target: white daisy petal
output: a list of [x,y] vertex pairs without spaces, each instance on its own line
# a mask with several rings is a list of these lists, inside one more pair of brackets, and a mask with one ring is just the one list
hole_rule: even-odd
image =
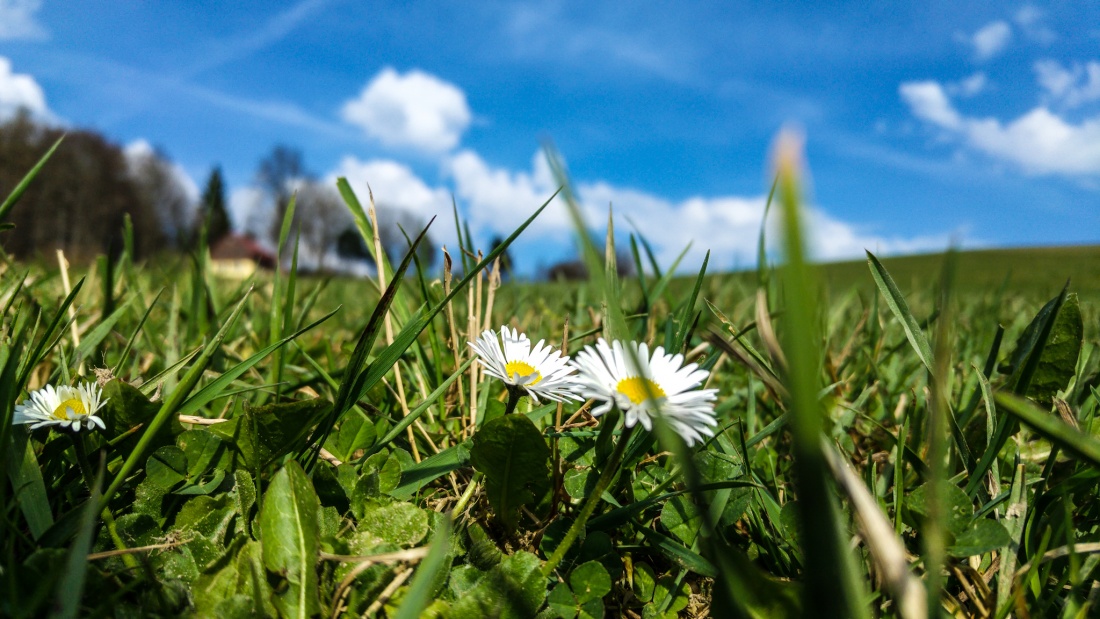
[[95,383],[89,382],[75,387],[46,385],[41,389],[31,392],[24,402],[16,406],[13,420],[13,424],[31,424],[31,430],[52,425],[77,431],[85,427],[90,430],[97,426],[101,429],[105,429],[105,424],[96,414],[106,402],[102,397],[100,389]]
[[486,330],[473,342],[468,343],[476,353],[485,372],[509,385],[521,387],[537,403],[543,398],[554,401],[579,400],[576,390],[576,377],[566,358],[559,352],[541,340],[533,347],[527,335],[503,325],[499,331]]
[[697,389],[709,375],[694,363],[683,366],[684,358],[681,354],[669,355],[660,345],[651,351],[646,343],[614,341],[610,345],[602,338],[593,346],[588,346],[574,357],[571,363],[578,372],[577,382],[581,396],[603,402],[591,410],[594,416],[603,415],[615,404],[624,412],[624,423],[628,428],[640,423],[647,430],[652,430],[652,419],[659,414],[690,446],[712,436],[717,425],[713,405],[718,393],[716,389]]

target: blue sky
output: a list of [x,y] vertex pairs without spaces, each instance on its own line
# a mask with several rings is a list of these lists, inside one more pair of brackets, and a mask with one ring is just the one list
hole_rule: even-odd
[[[715,268],[750,265],[768,183],[768,151],[778,131],[787,124],[802,128],[812,180],[812,233],[821,259],[859,257],[864,247],[884,254],[938,250],[955,240],[968,247],[1100,242],[1100,10],[1090,3],[1033,4],[932,2],[867,8],[866,3],[785,3],[762,8],[749,3],[368,3],[341,1],[199,3],[184,2],[0,0],[0,119],[22,104],[50,122],[99,130],[121,145],[147,142],[165,151],[199,187],[215,163],[224,167],[239,224],[258,199],[252,186],[258,161],[278,142],[302,149],[308,168],[324,180],[344,174],[362,194],[369,181],[381,209],[400,207],[422,216],[445,215],[435,239],[454,248],[450,209],[452,195],[483,244],[496,231],[507,233],[553,192],[553,182],[538,153],[541,140],[551,137],[564,154],[593,225],[614,205],[617,230],[638,226],[668,264],[690,240],[689,270],[709,248]],[[568,220],[561,205],[553,205],[520,243],[517,259],[528,271],[571,253]]]

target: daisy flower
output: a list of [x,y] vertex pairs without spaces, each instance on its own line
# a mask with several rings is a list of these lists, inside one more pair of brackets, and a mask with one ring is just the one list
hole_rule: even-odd
[[694,364],[683,365],[683,355],[668,355],[662,347],[655,348],[651,356],[646,343],[614,341],[610,346],[602,337],[595,346],[588,346],[576,355],[572,363],[578,371],[579,392],[585,397],[603,402],[592,410],[593,415],[598,416],[608,412],[616,405],[624,414],[624,423],[629,429],[639,422],[647,430],[652,430],[652,419],[659,414],[690,446],[715,434],[713,429],[717,424],[713,407],[717,389],[696,389],[707,379],[708,373]]
[[97,426],[101,429],[105,429],[104,423],[96,414],[106,401],[101,399],[102,395],[99,387],[92,381],[75,386],[60,386],[55,389],[52,385],[47,385],[41,389],[31,392],[26,400],[15,407],[13,424],[33,424],[31,430],[50,425],[58,425],[78,432],[82,428],[90,430]]
[[499,334],[491,330],[485,330],[477,340],[469,344],[477,354],[486,373],[501,380],[511,387],[521,387],[537,404],[540,397],[556,401],[563,401],[567,399],[581,399],[575,392],[575,377],[566,357],[541,339],[533,348],[528,336],[502,325]]

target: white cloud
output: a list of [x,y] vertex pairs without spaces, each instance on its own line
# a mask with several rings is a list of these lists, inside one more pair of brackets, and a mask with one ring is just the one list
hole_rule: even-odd
[[922,119],[945,128],[957,128],[961,123],[961,118],[952,105],[942,86],[938,82],[932,81],[902,83],[899,89],[900,94],[910,107],[913,114]]
[[[603,181],[578,183],[576,189],[587,223],[601,230],[606,224],[609,204],[613,208],[617,232],[638,231],[653,246],[660,264],[668,267],[690,242],[691,247],[681,266],[688,271],[697,268],[706,252],[711,250],[711,268],[720,269],[751,264],[755,259],[765,203],[765,196],[693,196],[676,202],[641,190],[618,187]],[[535,153],[530,171],[515,171],[489,166],[474,152],[464,151],[451,159],[450,168],[460,202],[467,205],[471,223],[505,233],[514,229],[553,192],[555,185],[543,155]],[[814,257],[824,260],[860,257],[865,248],[887,254],[946,248],[948,236],[910,238],[875,235],[815,208],[808,213]],[[526,237],[563,242],[571,238],[572,226],[563,204],[551,204],[532,225]]]
[[973,47],[978,60],[988,60],[999,54],[1006,48],[1012,37],[1012,28],[1006,21],[998,20],[983,26],[970,37],[970,42]]
[[345,103],[341,111],[342,117],[346,122],[359,126],[368,134],[388,146],[403,147],[433,153],[445,152],[455,148],[472,117],[464,92],[455,85],[418,70],[413,70],[403,75],[388,66],[372,79],[364,88],[358,97]]
[[36,14],[42,5],[41,0],[0,0],[0,40],[41,40],[48,37],[48,31],[36,20]]
[[1057,39],[1057,34],[1049,27],[1045,23],[1045,13],[1040,9],[1032,5],[1026,5],[1018,10],[1014,16],[1015,22],[1019,25],[1025,36],[1042,44],[1048,44]]
[[985,73],[978,72],[968,77],[948,85],[947,91],[951,94],[969,98],[982,93],[988,86],[988,79]]
[[32,114],[39,117],[50,117],[43,90],[31,75],[13,72],[11,61],[7,58],[0,55],[0,121],[13,115],[21,108],[25,108]]
[[969,146],[994,158],[1016,164],[1028,172],[1038,174],[1087,175],[1100,173],[1100,116],[1087,119],[1077,124],[1069,123],[1044,106],[1039,106],[1006,124],[995,118],[965,117],[957,111],[939,83],[932,81],[903,83],[899,90],[914,115],[943,129]]
[[1050,102],[1069,108],[1074,108],[1100,99],[1100,62],[1091,61],[1082,66],[1076,63],[1070,67],[1064,67],[1057,61],[1048,59],[1036,62],[1034,68],[1038,82]]
[[[445,163],[445,171],[453,181],[457,200],[469,206],[469,218],[472,226],[508,233],[520,225],[555,192],[556,186],[544,157],[537,151],[533,158],[531,171],[516,171],[491,166],[472,150],[462,150]],[[532,234],[548,234],[564,239],[568,236],[569,222],[567,212],[562,204],[555,204],[548,207],[532,225]]]
[[[655,248],[659,263],[668,266],[690,242],[691,247],[682,265],[687,271],[698,267],[707,251],[711,251],[711,266],[717,270],[754,263],[766,200],[766,196],[693,196],[676,203],[641,191],[619,189],[601,182],[582,186],[578,190],[588,210],[601,209],[606,213],[607,203],[614,204],[616,216],[629,219]],[[839,220],[817,207],[807,207],[805,224],[811,255],[816,260],[835,260],[861,258],[866,249],[885,254],[907,253],[947,248],[947,235],[917,237],[888,237],[871,233],[863,227]],[[776,217],[770,215],[766,237],[772,240],[769,249],[776,249],[775,240],[779,238]]]

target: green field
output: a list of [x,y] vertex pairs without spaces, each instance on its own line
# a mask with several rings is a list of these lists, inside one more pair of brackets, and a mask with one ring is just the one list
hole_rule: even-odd
[[[797,195],[788,177],[779,194],[788,213],[786,265],[761,272],[674,277],[648,269],[644,278],[493,285],[491,263],[455,260],[465,280],[420,271],[408,260],[389,266],[386,293],[373,281],[261,273],[246,282],[220,279],[201,245],[195,258],[136,264],[129,254],[70,272],[6,261],[0,273],[3,332],[0,342],[0,514],[0,616],[518,617],[1095,616],[1100,574],[1100,355],[1097,351],[1100,247],[966,251],[951,261],[940,255],[808,266],[799,257]],[[467,343],[503,323],[575,354],[601,337],[665,347],[707,372],[705,387],[713,390],[714,436],[687,446],[675,399],[658,397],[673,383],[624,374],[610,413],[592,417],[602,400],[534,403],[540,379],[514,388],[484,373]],[[13,413],[32,391],[97,381],[107,401],[97,413],[105,428],[82,431],[14,424]],[[76,417],[88,402],[67,394],[45,413]],[[649,410],[653,430],[626,426],[624,411]],[[352,194],[344,195],[369,240],[372,230]],[[591,272],[605,273],[600,252],[586,254]]]

